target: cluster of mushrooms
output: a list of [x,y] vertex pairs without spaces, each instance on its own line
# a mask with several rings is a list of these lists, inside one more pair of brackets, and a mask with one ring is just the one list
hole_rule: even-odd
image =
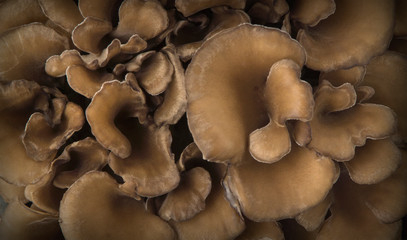
[[169,239],[236,239],[240,240],[271,239],[399,239],[407,234],[403,222],[407,209],[407,1],[402,0],[68,0],[2,0],[0,7],[0,239],[10,240]]

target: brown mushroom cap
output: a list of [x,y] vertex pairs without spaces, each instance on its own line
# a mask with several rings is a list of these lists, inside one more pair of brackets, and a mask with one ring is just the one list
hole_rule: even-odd
[[117,27],[112,35],[118,38],[123,41],[127,41],[130,36],[137,34],[145,40],[151,39],[157,36],[167,28],[169,21],[167,13],[160,3],[156,0],[145,1],[143,0],[124,0],[120,7],[119,12],[119,22]]
[[39,1],[25,0],[9,0],[0,2],[0,34],[11,28],[16,27],[34,22],[38,22],[45,23],[48,19],[44,14],[38,2]]
[[117,129],[114,122],[117,115],[122,112],[128,116],[137,117],[142,117],[145,113],[145,99],[143,93],[137,90],[135,90],[126,82],[121,82],[114,80],[109,82],[105,82],[100,90],[94,96],[86,111],[86,118],[91,127],[92,133],[100,144],[111,151],[116,155],[122,158],[130,157],[131,151],[131,144],[127,138]]
[[297,0],[293,6],[290,10],[291,18],[296,21],[300,22],[302,24],[312,27],[318,24],[321,20],[325,19],[329,16],[334,13],[336,9],[336,5],[334,0],[315,0],[311,1]]
[[279,220],[284,218],[293,217],[323,201],[337,178],[335,163],[328,158],[317,154],[313,151],[293,144],[292,148],[290,153],[277,162],[272,164],[265,164],[255,161],[248,156],[240,166],[230,165],[224,181],[224,186],[231,192],[227,197],[233,201],[237,200],[240,206],[242,213],[248,218],[254,221],[262,221]]
[[0,198],[6,202],[6,203],[10,203],[14,201],[20,201],[23,203],[27,202],[28,201],[25,197],[24,192],[25,187],[21,186],[16,186],[18,185],[11,184],[0,178]]
[[274,221],[266,222],[255,222],[245,219],[246,229],[235,239],[238,240],[270,240],[268,239],[277,240],[281,240],[285,239],[282,231],[280,227],[280,224]]
[[350,177],[356,184],[373,184],[378,183],[389,177],[399,166],[401,159],[401,155],[400,151],[390,138],[379,140],[367,140],[364,146],[356,149],[354,158],[348,162],[343,162],[348,170]]
[[62,106],[64,110],[59,124],[56,124],[48,120],[45,114],[37,112],[32,114],[27,122],[22,140],[28,155],[38,161],[52,160],[55,156],[59,148],[77,131],[81,129],[85,120],[82,108],[73,102],[69,102]]
[[41,239],[49,239],[60,240],[64,239],[61,233],[61,230],[59,226],[57,217],[25,206],[22,202],[14,201],[8,205],[4,213],[0,222],[0,238],[3,239],[24,240]]
[[[382,105],[356,103],[356,94],[353,86],[348,83],[344,84],[339,87],[333,87],[328,81],[323,81],[319,86],[314,95],[315,101],[315,109],[314,118],[310,121],[311,135],[311,140],[307,146],[326,156],[328,156],[338,161],[347,161],[353,158],[355,150],[355,146],[364,146],[366,139],[382,139],[392,135],[395,131],[396,124],[395,115],[391,109]],[[300,128],[308,128],[307,125],[302,124]],[[307,134],[309,132],[303,131]]]
[[214,7],[219,6],[225,5],[235,9],[243,9],[245,6],[246,0],[175,0],[175,6],[179,12],[180,12],[186,17],[187,17],[193,14],[202,10]]
[[109,165],[116,174],[122,177],[125,183],[122,188],[130,194],[135,194],[149,197],[153,197],[165,194],[176,188],[180,180],[179,173],[176,166],[170,148],[171,140],[171,134],[167,125],[159,128],[149,122],[144,125],[139,124],[137,119],[133,118],[126,119],[120,119],[116,120],[118,127],[130,143],[131,151],[128,157],[121,158],[112,153],[109,156]]
[[75,27],[75,26],[79,24],[83,19],[82,15],[81,15],[77,6],[73,0],[38,0],[39,3],[44,13],[49,19],[69,33],[71,33]]
[[211,161],[236,163],[241,161],[244,154],[247,150],[249,135],[254,130],[266,125],[268,118],[262,98],[264,85],[271,66],[276,62],[283,59],[291,59],[301,67],[305,61],[305,54],[301,46],[284,32],[274,29],[246,24],[242,24],[237,27],[222,31],[206,41],[196,53],[186,72],[186,80],[188,99],[187,117],[190,129],[196,143],[201,150],[205,159]]
[[358,86],[362,81],[365,76],[366,71],[366,67],[364,66],[356,66],[348,69],[341,69],[328,72],[321,72],[320,77],[319,75],[319,80],[321,83],[324,79],[325,80],[329,81],[333,86],[337,87],[345,83],[350,83],[354,86]]
[[[298,215],[295,218],[296,221],[308,231],[311,232],[317,230],[321,225],[324,221],[327,213],[331,205],[333,200],[331,192],[330,192],[323,201],[322,201],[315,206],[302,212]],[[338,173],[339,175],[339,170]]]
[[276,23],[280,21],[281,17],[285,14],[287,14],[289,10],[289,6],[285,0],[260,0],[262,1],[255,2],[251,7],[248,12],[251,18],[253,23],[266,25],[264,24],[268,23]]
[[45,60],[51,55],[58,54],[69,47],[68,39],[60,35],[52,29],[39,23],[31,23],[10,30],[0,36],[0,56],[3,56],[0,60],[0,82],[22,79],[32,80],[44,84],[51,84],[44,71]]
[[159,213],[160,217],[167,221],[171,219],[178,221],[184,221],[190,219],[205,208],[205,201],[210,192],[211,188],[211,181],[210,174],[204,169],[200,167],[196,167],[186,172],[181,175],[181,180],[177,188],[169,193],[166,197],[160,208]]
[[88,173],[83,176],[71,186],[65,194],[61,202],[60,213],[60,217],[61,221],[60,225],[65,238],[68,240],[109,239],[132,239],[136,236],[141,239],[175,239],[175,234],[169,225],[158,217],[145,210],[143,203],[127,195],[120,188],[113,178],[106,173],[94,171]]
[[404,141],[407,141],[407,112],[405,104],[407,101],[407,93],[406,95],[407,83],[406,79],[407,73],[407,58],[405,55],[390,51],[387,51],[386,53],[373,59],[368,63],[366,74],[362,84],[375,88],[375,94],[368,102],[386,105],[393,109],[397,115],[399,133],[402,137]]
[[314,27],[306,29],[302,29],[298,31],[297,39],[306,50],[307,54],[307,66],[315,70],[330,71],[342,68],[348,68],[357,65],[366,65],[371,58],[385,52],[392,37],[394,20],[394,1],[381,0],[373,1],[368,0],[360,1],[345,0],[336,2],[336,11],[326,19],[322,21]]
[[101,146],[98,142],[89,137],[84,139],[73,143],[66,147],[63,153],[55,160],[67,162],[66,164],[59,166],[58,171],[53,181],[53,185],[59,188],[67,188],[71,185],[78,179],[87,172],[94,170],[99,170],[104,167],[107,163],[108,159],[108,151]]
[[389,224],[382,223],[372,212],[367,206],[365,193],[361,189],[360,185],[353,183],[346,172],[341,174],[341,176],[333,188],[334,201],[330,209],[332,215],[326,220],[317,237],[318,240],[333,239],[333,240],[340,239],[399,239],[399,235],[401,230],[401,221],[394,222]]
[[94,17],[105,20],[110,22],[112,17],[112,13],[115,9],[114,7],[118,0],[102,0],[104,1],[96,0],[79,0],[78,5],[80,12],[84,18],[89,17]]

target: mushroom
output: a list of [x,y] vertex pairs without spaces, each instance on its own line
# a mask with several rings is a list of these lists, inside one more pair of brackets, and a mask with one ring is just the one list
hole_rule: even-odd
[[280,224],[274,221],[268,222],[254,222],[249,220],[245,220],[246,228],[236,239],[237,240],[263,240],[270,239],[281,240],[285,239],[282,231],[280,227]]
[[319,23],[320,21],[325,19],[331,15],[336,11],[336,5],[334,0],[318,0],[310,1],[298,0],[292,5],[294,6],[290,9],[291,19],[309,27],[313,27]]
[[235,9],[243,9],[245,6],[246,0],[200,0],[196,1],[188,0],[175,0],[175,6],[179,12],[180,12],[186,17],[190,16],[193,14],[205,9],[211,8],[213,7],[225,5]]
[[132,239],[136,236],[141,239],[175,239],[176,236],[173,229],[163,220],[145,210],[144,204],[128,195],[120,189],[119,185],[107,172],[92,171],[84,175],[75,182],[66,192],[61,202],[60,212],[61,226],[65,239],[70,240],[98,239],[102,240],[115,238],[122,239]]
[[23,203],[25,203],[29,201],[25,198],[24,191],[25,186],[19,186],[12,184],[11,184],[0,178],[0,195],[1,199],[5,201],[6,203],[10,203],[14,201],[20,201]]
[[252,19],[252,22],[257,24],[276,23],[280,20],[283,15],[287,14],[289,10],[289,6],[285,0],[262,0],[254,3],[249,10],[248,13]]

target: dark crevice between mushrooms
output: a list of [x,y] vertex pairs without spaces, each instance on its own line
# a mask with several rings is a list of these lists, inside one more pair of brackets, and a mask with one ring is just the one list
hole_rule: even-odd
[[172,134],[172,142],[171,149],[174,154],[175,159],[179,159],[180,156],[185,147],[193,141],[193,139],[188,127],[187,119],[186,114],[184,114],[177,124],[173,125],[170,126],[170,130]]

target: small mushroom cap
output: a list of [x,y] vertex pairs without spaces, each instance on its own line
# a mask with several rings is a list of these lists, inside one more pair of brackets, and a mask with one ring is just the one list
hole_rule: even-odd
[[306,148],[299,147],[294,144],[290,153],[277,162],[272,164],[265,164],[255,161],[248,156],[240,166],[230,165],[224,181],[224,185],[230,192],[229,199],[234,198],[238,201],[242,213],[248,218],[254,221],[262,221],[279,220],[284,218],[293,217],[323,201],[337,178],[335,163],[328,158],[317,154],[313,151]]
[[[383,223],[378,219],[376,217],[368,207],[366,203],[366,194],[361,190],[360,185],[353,183],[346,172],[341,174],[341,176],[335,185],[334,184],[333,193],[334,200],[330,209],[331,215],[325,222],[318,234],[317,239],[320,240],[331,239],[335,240],[344,239],[399,239],[401,230],[401,221],[394,222],[390,224]],[[391,199],[388,195],[385,197]]]
[[196,13],[202,10],[214,7],[219,6],[225,5],[235,9],[241,9],[245,8],[246,0],[175,0],[175,6],[179,12],[180,12],[186,17],[188,17],[195,13]]
[[238,240],[281,240],[285,239],[279,223],[278,223],[274,221],[266,222],[254,222],[246,219],[245,221],[246,227],[242,234],[241,234],[235,239]]
[[34,22],[45,23],[48,19],[44,14],[38,2],[39,1],[25,0],[9,0],[7,1],[2,1],[0,5],[0,34],[4,32],[9,29]]
[[179,173],[172,155],[170,148],[172,139],[168,126],[164,126],[159,128],[152,123],[140,124],[136,118],[128,118],[126,119],[120,119],[116,121],[119,128],[131,145],[131,152],[128,157],[122,159],[111,153],[109,156],[109,165],[116,174],[122,177],[125,183],[122,187],[130,194],[135,194],[148,197],[160,196],[169,192],[176,188],[180,180]]
[[168,27],[169,21],[167,13],[160,3],[156,0],[145,1],[143,0],[124,0],[120,7],[119,12],[119,21],[118,25],[116,29],[112,34],[121,40],[126,40],[133,35],[137,34],[145,40],[151,39],[157,36],[162,32]]
[[21,202],[15,201],[8,205],[5,211],[2,216],[0,223],[0,239],[21,240],[44,239],[49,239],[60,240],[64,239],[62,235],[61,230],[59,226],[57,217],[28,207]]
[[58,167],[58,172],[55,177],[53,181],[53,186],[60,188],[67,188],[73,184],[79,178],[86,173],[93,170],[100,170],[107,164],[108,158],[108,151],[105,149],[97,142],[93,139],[89,137],[84,139],[73,143],[66,147],[63,153],[55,160],[62,161],[66,161],[67,163]]
[[159,213],[160,217],[167,221],[171,219],[178,221],[184,221],[190,219],[205,208],[205,201],[210,192],[211,188],[211,180],[210,175],[205,169],[198,167],[185,172],[181,176],[181,180],[177,188],[169,193],[166,197],[160,208]]
[[366,65],[371,58],[384,52],[387,48],[393,34],[394,14],[394,1],[381,0],[373,1],[367,0],[359,1],[346,0],[336,2],[336,9],[334,13],[314,27],[306,29],[302,29],[298,31],[297,39],[306,50],[307,54],[307,66],[313,70],[330,71],[342,68],[348,68],[357,65]]
[[44,13],[49,19],[69,33],[71,33],[77,24],[78,25],[83,19],[77,6],[73,0],[38,0],[39,3]]
[[391,109],[383,105],[371,104],[364,104],[356,103],[356,94],[354,88],[348,83],[344,84],[339,87],[333,87],[328,81],[323,81],[319,86],[314,95],[315,101],[315,109],[314,118],[310,121],[311,135],[311,141],[307,146],[326,156],[328,156],[338,161],[347,161],[353,158],[355,150],[355,146],[364,146],[366,139],[381,139],[392,135],[395,131],[396,124],[395,115]]
[[368,102],[386,105],[393,109],[397,115],[399,133],[402,137],[404,141],[407,141],[407,112],[405,104],[407,101],[407,93],[406,95],[407,83],[406,79],[407,73],[407,58],[405,55],[390,51],[387,51],[386,53],[373,59],[367,66],[367,71],[362,83],[363,84],[374,88],[375,94]]
[[47,27],[40,23],[31,23],[10,30],[0,36],[0,56],[3,56],[0,60],[0,82],[22,79],[25,79],[38,82],[42,84],[51,84],[44,71],[45,60],[51,55],[58,54],[69,47],[68,39],[60,35],[51,28]]
[[68,240],[109,239],[132,239],[136,236],[141,239],[175,239],[175,233],[169,225],[158,217],[146,211],[143,203],[127,195],[120,188],[113,178],[104,172],[93,171],[84,175],[69,188],[61,201],[60,216],[61,221],[60,225],[65,238]]
[[121,112],[128,114],[134,117],[145,115],[145,99],[142,92],[135,90],[126,82],[121,82],[114,80],[109,82],[105,82],[100,90],[94,96],[86,111],[86,117],[91,127],[92,133],[100,144],[111,151],[116,155],[122,158],[130,157],[131,151],[131,145],[129,141],[117,128],[114,122],[117,115]]
[[346,69],[341,69],[328,72],[321,72],[320,77],[319,75],[319,80],[321,83],[324,79],[325,80],[329,81],[333,86],[338,87],[343,84],[345,83],[349,83],[353,85],[354,86],[358,86],[362,81],[365,76],[366,71],[366,67],[364,66],[356,66]]
[[318,24],[321,20],[325,19],[329,16],[334,13],[336,9],[336,5],[334,0],[318,0],[308,1],[300,0],[295,2],[290,10],[291,18],[296,21],[300,22],[302,24],[312,27]]
[[364,146],[356,149],[354,158],[350,161],[344,163],[349,173],[351,179],[358,184],[373,184],[378,183],[389,177],[399,166],[401,159],[401,155],[400,151],[390,138],[379,140],[368,140]]
[[[271,66],[276,62],[283,59],[291,59],[301,67],[305,61],[305,54],[301,46],[288,35],[280,30],[246,24],[242,24],[237,27],[222,31],[206,41],[196,53],[186,71],[186,82],[188,98],[187,114],[189,127],[196,143],[201,150],[205,159],[211,161],[236,163],[241,161],[242,156],[247,150],[249,134],[255,130],[266,125],[268,118],[262,96],[265,82]],[[250,42],[246,39],[256,39]]]

